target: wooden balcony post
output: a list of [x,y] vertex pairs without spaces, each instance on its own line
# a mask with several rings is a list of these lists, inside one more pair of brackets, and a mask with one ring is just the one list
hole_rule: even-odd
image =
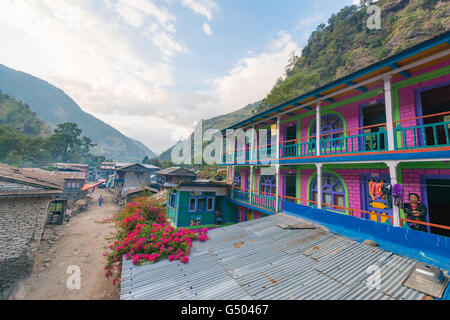
[[253,170],[254,166],[252,165],[250,165],[250,183],[248,189],[249,187],[249,203],[252,204],[253,185]]
[[277,145],[276,152],[276,159],[279,160],[280,158],[280,148],[281,142],[280,144],[281,138],[281,116],[278,116],[277,119],[277,130],[276,134],[277,138],[277,142],[276,147]]
[[394,130],[393,107],[393,102],[392,95],[391,78],[393,78],[389,75],[384,78],[385,105],[386,113],[386,124],[387,128],[388,146],[388,150],[391,151],[395,150],[394,138]]
[[317,205],[319,209],[321,209],[323,208],[322,204],[323,200],[322,183],[322,168],[323,164],[319,163],[316,164],[317,170],[317,199],[316,199],[318,204]]
[[321,130],[321,110],[320,105],[321,107],[321,103],[319,100],[316,105],[316,155],[319,156],[320,156],[321,153],[320,148]]
[[232,200],[234,198],[234,194],[235,180],[235,166],[232,166],[232,183],[231,196]]
[[280,187],[280,165],[278,164],[276,164],[276,189],[275,198],[276,196],[275,203],[275,211],[278,212],[279,212],[279,205]]
[[[256,131],[255,126],[254,124],[251,128],[251,138],[249,154],[250,156],[250,164],[255,164],[257,159],[256,159],[255,158],[255,149],[256,145],[255,141],[256,137]],[[257,155],[256,157],[257,158]]]
[[[386,164],[388,165],[390,174],[391,185],[393,186],[398,183],[398,176],[397,171],[398,165],[398,161],[387,161]],[[393,208],[393,224],[396,228],[401,226],[400,219],[400,209],[399,207],[394,205]]]

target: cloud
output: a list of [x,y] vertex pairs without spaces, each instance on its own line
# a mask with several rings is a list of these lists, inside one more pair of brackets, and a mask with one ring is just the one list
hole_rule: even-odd
[[[249,51],[231,67],[229,71],[204,82],[204,89],[196,92],[176,92],[176,72],[173,60],[180,54],[189,52],[189,48],[177,39],[176,18],[168,6],[181,3],[209,21],[217,8],[216,2],[204,0],[161,1],[141,0],[126,1],[120,0],[100,0],[93,2],[74,0],[57,1],[51,0],[0,0],[0,37],[5,44],[0,51],[0,63],[31,74],[50,82],[63,90],[85,110],[117,128],[125,134],[139,140],[157,152],[167,149],[172,144],[171,135],[187,136],[192,130],[196,119],[207,118],[234,111],[248,104],[263,99],[281,75],[292,51],[299,51],[298,45],[287,32],[282,32],[268,44],[268,48],[262,52]],[[202,31],[213,34],[209,23],[205,23]]]
[[210,27],[207,23],[204,23],[202,28],[203,28],[204,33],[211,36],[213,33]]
[[[208,90],[199,91],[189,97],[185,97],[183,101],[189,101],[196,112],[191,113],[203,119],[235,111],[249,104],[261,100],[269,93],[277,79],[281,76],[286,65],[287,65],[290,53],[294,51],[298,54],[300,50],[297,43],[293,41],[291,35],[281,30],[276,39],[272,40],[269,46],[269,51],[256,54],[251,54],[247,57],[241,58],[231,70],[225,75],[205,81],[208,86]],[[195,119],[188,119],[192,121]]]
[[210,0],[182,0],[182,5],[189,8],[197,14],[201,15],[205,17],[209,20],[211,20],[214,11],[217,10],[218,6],[214,1]]
[[86,2],[72,0],[62,1],[45,0],[35,1],[15,1],[1,0],[0,5],[0,36],[9,47],[0,49],[0,62],[8,66],[32,74],[51,83],[64,90],[87,112],[98,114],[119,113],[123,115],[137,114],[144,115],[151,113],[170,101],[170,90],[175,84],[173,64],[170,60],[177,54],[188,51],[186,47],[176,40],[175,19],[164,6],[156,6],[153,2],[140,0],[111,2],[107,0],[96,2],[94,8]]

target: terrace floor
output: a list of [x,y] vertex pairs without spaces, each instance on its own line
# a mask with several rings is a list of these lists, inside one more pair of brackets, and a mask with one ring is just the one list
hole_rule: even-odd
[[[313,229],[283,229],[277,224],[292,225],[306,221],[283,214],[276,215],[209,231],[211,240],[204,242],[195,242],[188,264],[165,261],[143,266],[134,266],[131,261],[124,260],[122,276],[121,299],[148,300],[242,300],[302,300],[306,299],[323,300],[416,300],[429,298],[424,294],[406,287],[402,283],[414,266],[416,261],[350,239],[330,232],[320,226]],[[371,275],[367,269],[372,266],[379,266],[381,281],[379,288],[370,289],[366,282]]]

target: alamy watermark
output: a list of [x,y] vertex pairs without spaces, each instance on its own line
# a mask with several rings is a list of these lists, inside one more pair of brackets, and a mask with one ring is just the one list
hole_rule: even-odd
[[203,164],[220,164],[243,163],[256,164],[258,160],[262,160],[268,163],[272,163],[277,157],[278,144],[277,140],[279,133],[275,125],[268,129],[258,129],[250,128],[246,130],[240,129],[235,130],[227,129],[224,136],[218,129],[209,129],[203,132],[202,120],[195,127],[193,135],[185,140],[178,142],[171,152],[171,161],[176,164],[200,165]]
[[372,289],[381,290],[381,271],[379,266],[377,265],[372,265],[368,267],[366,271],[369,275],[369,276],[366,281],[366,285],[369,289],[374,290]]
[[380,7],[376,5],[377,1],[377,0],[373,1],[364,1],[364,5],[368,6],[367,7],[367,14],[369,14],[369,17],[366,24],[369,30],[380,30],[381,28],[381,11]]
[[67,279],[66,283],[66,287],[70,290],[80,290],[81,288],[81,271],[80,267],[75,265],[72,265],[67,268],[66,273],[70,275]]

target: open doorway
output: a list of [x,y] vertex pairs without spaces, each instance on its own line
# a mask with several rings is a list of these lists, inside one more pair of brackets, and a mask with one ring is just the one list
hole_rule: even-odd
[[[448,226],[450,226],[450,197],[448,196],[450,191],[450,177],[437,178],[433,177],[434,178],[425,178],[425,184],[429,219],[430,223]],[[432,233],[445,236],[450,237],[450,230],[441,229],[441,228],[430,227],[431,234]]]
[[386,112],[385,105],[384,101],[382,102],[377,102],[376,104],[361,106],[361,121],[360,126],[366,128],[361,130],[361,134],[365,134],[366,135],[360,139],[362,139],[361,143],[362,151],[386,150],[386,138],[384,134],[380,135],[379,140],[377,134],[383,126],[375,126],[386,123]]
[[[436,88],[425,90],[420,92],[420,100],[418,114],[420,116],[425,116],[436,115],[431,117],[427,117],[419,120],[419,125],[426,125],[424,132],[419,131],[419,138],[424,146],[432,146],[445,145],[450,143],[449,138],[450,126],[448,123],[444,125],[444,122],[450,122],[450,114],[445,114],[450,111],[450,84],[449,84]],[[432,126],[432,124],[439,124],[439,125]]]
[[287,175],[284,177],[285,185],[285,193],[284,193],[286,197],[284,200],[286,201],[295,203],[296,193],[296,181],[297,183],[296,175]]
[[297,142],[296,143],[297,135],[297,127],[295,123],[293,123],[286,127],[284,142],[285,140],[284,147],[283,157],[292,157],[297,156],[297,149],[295,146]]

